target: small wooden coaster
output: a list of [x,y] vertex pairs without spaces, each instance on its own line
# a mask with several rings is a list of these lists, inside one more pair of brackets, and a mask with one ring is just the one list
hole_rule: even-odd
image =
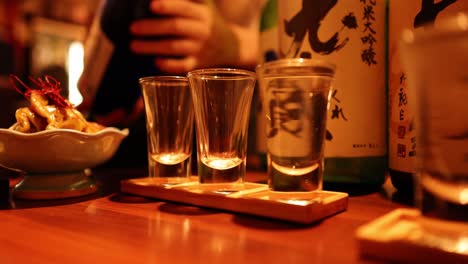
[[422,216],[418,210],[414,209],[397,209],[373,221],[358,228],[356,235],[359,245],[360,256],[367,258],[376,258],[381,260],[402,263],[468,263],[468,223],[456,222],[439,220]]
[[346,210],[348,203],[348,194],[340,192],[321,191],[307,192],[278,192],[270,191],[266,184],[252,183],[249,182],[239,185],[200,184],[196,181],[190,181],[185,183],[169,184],[162,184],[148,177],[121,181],[121,191],[125,193],[200,206],[266,217],[294,222],[304,224],[309,224],[340,212]]

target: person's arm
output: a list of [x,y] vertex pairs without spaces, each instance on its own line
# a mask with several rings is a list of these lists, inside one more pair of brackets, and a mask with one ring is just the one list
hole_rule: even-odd
[[[221,53],[227,50],[231,52],[228,56],[222,58],[228,66],[231,65],[253,69],[257,63],[258,57],[259,27],[261,12],[267,0],[238,0],[234,1],[222,0],[214,0],[219,23],[214,25],[215,31],[213,38],[215,43],[223,43],[224,47],[221,46],[219,52]],[[229,40],[229,35],[233,39]],[[218,33],[224,30],[224,33]],[[216,30],[219,30],[217,35]]]
[[152,0],[151,9],[156,14],[164,15],[165,17],[145,20],[134,23],[131,27],[131,31],[136,37],[165,36],[169,35],[177,37],[152,41],[141,41],[136,38],[131,44],[132,49],[136,54],[156,55],[163,55],[168,57],[157,57],[155,64],[163,71],[170,74],[184,74],[189,71],[197,68],[229,66],[254,69],[257,59],[259,25],[260,15],[264,0],[240,0],[234,1],[221,0],[198,2],[186,0]]

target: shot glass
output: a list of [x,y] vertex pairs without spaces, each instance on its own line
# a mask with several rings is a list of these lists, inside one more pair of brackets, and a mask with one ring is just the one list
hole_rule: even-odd
[[250,109],[256,78],[256,73],[244,70],[224,68],[213,68],[192,71],[188,73],[194,106],[196,128],[198,169],[199,183],[204,184],[214,184],[221,190],[234,191],[242,188],[246,169],[247,137]]
[[[417,129],[416,146],[415,203],[424,216],[432,217],[441,220],[468,222],[468,109],[466,101],[468,94],[468,13],[461,13],[456,16],[441,20],[433,27],[428,27],[423,31],[414,32],[410,30],[404,31],[401,48],[401,59],[407,75],[407,80],[410,93],[407,98],[408,103],[414,111],[416,116],[415,125]],[[468,235],[465,231],[465,240]]]
[[265,108],[266,129],[267,165],[268,182],[270,189],[274,191],[313,191],[322,189],[324,164],[324,146],[327,116],[335,72],[335,66],[326,62],[309,59],[282,59],[257,66],[257,70],[260,86],[262,103]]
[[191,175],[191,155],[194,113],[193,112],[192,101],[188,79],[185,77],[173,76],[158,76],[140,78],[139,83],[144,100],[146,116],[147,140],[148,147],[149,177],[150,177],[162,184],[175,184],[187,181]]

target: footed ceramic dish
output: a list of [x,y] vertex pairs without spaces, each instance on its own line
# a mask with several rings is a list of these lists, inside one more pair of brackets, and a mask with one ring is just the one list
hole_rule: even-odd
[[90,194],[97,191],[97,187],[91,176],[91,169],[106,162],[114,155],[123,139],[129,134],[128,128],[122,130],[115,128],[109,127],[95,133],[86,133],[68,129],[45,130],[33,133],[24,133],[8,129],[0,129],[0,166],[24,173],[24,178],[13,188],[13,195],[18,198],[31,199],[47,199],[68,198]]

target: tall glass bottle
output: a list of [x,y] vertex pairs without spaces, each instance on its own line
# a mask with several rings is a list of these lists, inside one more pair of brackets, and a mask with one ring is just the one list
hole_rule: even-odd
[[399,42],[401,38],[402,31],[406,29],[423,30],[436,24],[438,19],[462,10],[468,10],[468,1],[452,0],[442,0],[437,2],[433,0],[416,0],[412,1],[402,0],[389,0],[389,78],[388,91],[389,89],[388,101],[389,153],[388,152],[389,172],[393,184],[399,191],[406,192],[411,192],[413,189],[413,174],[415,170],[414,158],[416,154],[416,131],[417,127],[414,126],[414,115],[408,105],[412,99],[408,90],[407,83],[407,78],[400,61],[400,55]]
[[[154,58],[150,56],[145,56],[135,55],[130,49],[130,42],[132,37],[129,29],[132,22],[136,20],[154,16],[149,11],[150,0],[136,0],[132,1],[126,0],[108,0],[103,2],[98,11],[85,47],[85,66],[83,71],[82,78],[86,83],[87,89],[84,90],[85,99],[97,101],[93,105],[92,111],[100,115],[104,115],[118,107],[123,105],[129,112],[140,95],[140,90],[138,86],[138,78],[146,76],[155,75],[160,73],[154,66]],[[108,100],[111,95],[112,100]]]
[[299,1],[277,0],[277,47],[272,46],[262,54],[264,58],[288,58],[299,57],[326,60],[337,65],[336,81],[330,107],[327,129],[327,140],[325,150],[325,183],[352,183],[374,185],[379,185],[384,182],[386,169],[386,118],[385,45],[385,0],[359,0],[341,1],[333,0],[311,1],[307,0]]
[[[88,37],[85,44],[85,63],[79,86],[84,98],[81,108],[84,113],[89,112],[89,117],[105,125],[128,127],[132,132],[119,149],[110,162],[105,166],[122,166],[143,167],[147,166],[146,133],[144,115],[135,113],[136,105],[138,105],[141,94],[138,84],[138,79],[145,76],[162,75],[161,71],[154,64],[154,56],[137,55],[130,50],[130,43],[133,37],[129,29],[131,24],[136,20],[158,16],[150,12],[149,8],[151,0],[107,0],[102,2],[94,20]],[[110,124],[102,123],[104,119]]]

